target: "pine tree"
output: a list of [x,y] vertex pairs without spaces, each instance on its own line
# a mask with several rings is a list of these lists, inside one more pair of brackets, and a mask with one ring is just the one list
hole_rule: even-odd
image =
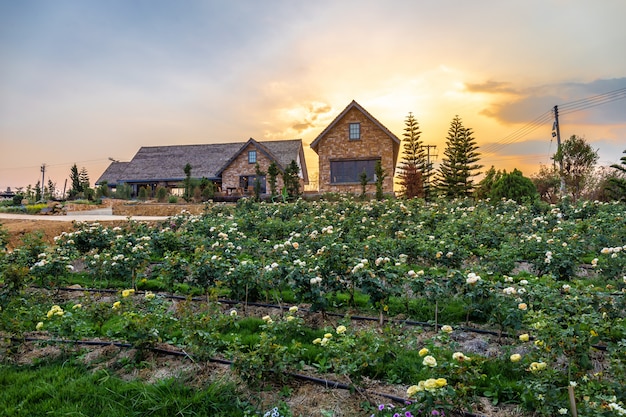
[[473,132],[470,128],[465,128],[459,116],[458,115],[453,118],[446,140],[446,148],[444,151],[444,157],[437,173],[436,184],[439,192],[447,197],[453,198],[470,196],[473,191],[473,181],[471,178],[479,174],[478,170],[483,166],[478,164],[480,154],[477,152],[478,148],[475,140],[472,136]]
[[[609,182],[612,185],[617,188],[619,196],[623,198],[626,197],[626,156],[622,156],[620,160],[620,164],[612,164],[611,168],[617,169],[616,176],[610,179]],[[626,150],[624,150],[623,153],[626,154]]]
[[70,198],[74,197],[81,193],[83,190],[82,186],[79,172],[76,163],[71,168],[70,175],[70,179],[72,184],[72,188],[70,189],[69,194]]
[[85,167],[82,167],[80,172],[79,175],[79,179],[81,186],[81,191],[85,191],[86,189],[90,187],[90,181],[88,173]]
[[403,152],[403,160],[399,168],[399,177],[401,188],[400,195],[406,198],[423,197],[426,195],[426,190],[424,185],[424,181],[428,182],[429,171],[427,165],[426,157],[422,142],[420,138],[421,134],[418,122],[410,111],[405,121]]

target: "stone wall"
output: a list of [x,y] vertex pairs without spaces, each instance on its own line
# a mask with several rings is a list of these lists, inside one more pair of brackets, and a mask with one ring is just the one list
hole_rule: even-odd
[[[242,175],[250,176],[255,175],[255,163],[248,163],[248,151],[253,150],[257,150],[257,161],[260,167],[261,171],[267,173],[271,160],[251,142],[239,155],[222,173],[222,188],[223,192],[233,191],[237,191],[244,194],[248,190],[240,190],[239,177]],[[282,175],[277,175],[276,188],[278,194],[283,186]],[[267,193],[270,193],[270,186],[266,173],[266,187]]]
[[[319,193],[331,192],[360,194],[362,189],[360,182],[350,183],[332,184],[330,176],[330,160],[351,159],[380,158],[386,177],[383,184],[383,192],[388,193],[393,193],[393,177],[396,161],[394,157],[394,141],[382,130],[359,110],[353,108],[318,142],[319,168]],[[361,140],[349,140],[349,123],[360,123],[361,135]],[[366,193],[373,193],[376,189],[375,184],[367,184]]]

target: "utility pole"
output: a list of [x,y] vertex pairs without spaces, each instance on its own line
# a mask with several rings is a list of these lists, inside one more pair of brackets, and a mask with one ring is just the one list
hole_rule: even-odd
[[560,188],[561,197],[563,196],[565,189],[565,182],[563,176],[563,157],[561,153],[561,143],[559,123],[558,114],[558,107],[559,106],[555,105],[553,110],[555,119],[554,126],[554,131],[553,135],[556,134],[557,142],[557,153],[560,157],[559,164]]
[[41,195],[42,199],[44,198],[45,182],[45,172],[46,166],[44,162],[41,167],[42,176],[41,191]]

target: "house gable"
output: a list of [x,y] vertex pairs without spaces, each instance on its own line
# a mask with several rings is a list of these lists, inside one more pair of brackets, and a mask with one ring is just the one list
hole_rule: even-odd
[[[384,192],[393,192],[393,178],[400,147],[400,140],[362,107],[353,100],[311,144],[311,148],[319,155],[319,192],[340,192],[361,193],[361,186],[358,178],[360,173],[364,170],[370,174],[370,179],[373,180],[373,167],[376,161],[380,160],[387,175],[383,183]],[[367,193],[375,191],[375,186],[371,180],[366,189]],[[351,140],[351,128],[353,137]]]

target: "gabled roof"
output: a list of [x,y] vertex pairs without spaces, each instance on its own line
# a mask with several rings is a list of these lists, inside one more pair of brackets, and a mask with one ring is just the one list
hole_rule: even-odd
[[383,125],[366,110],[354,100],[353,100],[318,136],[311,144],[310,146],[317,154],[317,148],[320,141],[352,108],[356,109],[362,113],[378,127],[384,132],[399,146],[401,142],[399,138]]
[[303,180],[308,184],[308,174],[304,160],[304,151],[301,139],[270,141],[259,142],[251,137],[248,142],[244,143],[238,151],[218,170],[217,175],[221,175],[224,170],[251,144],[252,144],[271,161],[275,161],[280,171],[284,171],[286,167],[290,164],[292,160],[300,161],[300,165],[302,169]]
[[110,186],[122,182],[134,183],[139,182],[183,181],[185,177],[184,168],[188,162],[192,167],[191,176],[195,178],[206,178],[212,180],[218,180],[224,170],[245,148],[248,144],[253,143],[272,160],[276,161],[282,171],[293,160],[300,160],[305,181],[308,181],[301,139],[280,141],[258,142],[254,138],[244,143],[240,142],[216,144],[158,146],[141,147],[130,162],[113,162],[105,171],[96,183],[107,181]]
[[125,162],[113,161],[106,169],[96,182],[96,185],[100,185],[106,181],[108,185],[112,187],[116,187],[118,182],[122,176],[129,162]]
[[224,144],[182,145],[142,147],[129,163],[121,179],[125,182],[158,181],[182,181],[185,177],[184,168],[188,162],[192,166],[191,177],[198,178],[218,179],[217,171],[240,147],[242,143],[227,143]]

